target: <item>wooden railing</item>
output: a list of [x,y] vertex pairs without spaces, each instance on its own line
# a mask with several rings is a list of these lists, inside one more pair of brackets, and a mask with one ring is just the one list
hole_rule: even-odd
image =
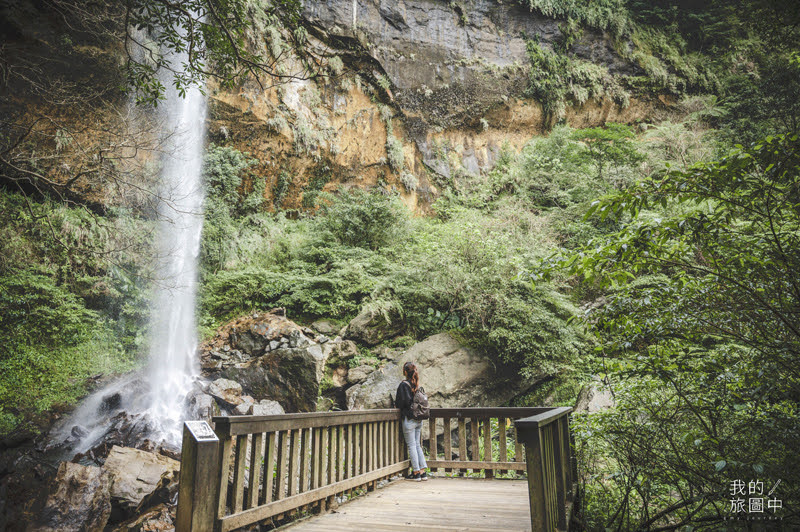
[[[429,468],[452,472],[467,473],[470,469],[474,473],[482,473],[487,478],[493,478],[495,470],[502,474],[513,470],[523,475],[526,470],[521,443],[515,433],[511,447],[507,442],[507,435],[510,429],[516,431],[509,421],[542,413],[552,409],[543,407],[532,407],[528,408],[434,408],[430,410],[430,418],[423,429],[423,434],[429,434],[426,448],[429,457],[427,461]],[[492,444],[494,440],[493,431],[496,435],[496,446]],[[442,452],[438,451],[440,441]],[[453,445],[454,440],[458,443]]]
[[[398,409],[365,411],[295,414],[272,416],[238,416],[213,418],[219,451],[214,476],[206,474],[204,479],[187,477],[186,483],[194,483],[194,489],[185,486],[182,476],[179,504],[177,530],[195,532],[200,530],[229,531],[270,518],[281,518],[286,513],[316,506],[321,509],[333,503],[334,497],[359,488],[374,489],[376,482],[408,468]],[[213,510],[208,509],[208,497],[201,500],[189,493],[215,483]],[[183,455],[191,458],[199,453],[187,451],[196,439],[187,428],[184,432]],[[208,514],[213,514],[212,523],[206,524]],[[190,472],[197,468],[188,464]]]
[[[277,520],[299,511],[330,508],[337,496],[362,488],[373,490],[378,481],[408,470],[409,464],[398,410],[380,410],[293,414],[273,416],[213,417],[214,430],[204,422],[190,421],[185,423],[176,528],[178,532],[225,532],[272,518]],[[546,465],[554,455],[561,463],[570,456],[568,439],[565,447],[559,438],[568,437],[568,424],[559,422],[555,433],[542,424],[539,447],[527,436],[530,426],[519,419],[561,419],[565,414],[550,415],[552,408],[464,408],[460,409],[431,409],[431,417],[427,423],[429,468],[448,471],[481,473],[491,479],[495,471],[534,475],[546,483],[537,488],[550,518],[553,501],[558,505],[564,496],[555,494],[562,484],[551,482],[551,469],[531,467],[531,458],[535,448],[540,449],[537,460]],[[523,459],[522,441],[526,444],[527,463]],[[507,437],[513,431],[513,444],[507,445]],[[556,446],[562,454],[553,454]]]
[[532,532],[562,530],[567,530],[575,494],[574,483],[577,476],[576,464],[572,451],[573,446],[569,423],[571,407],[560,407],[529,417],[517,420],[515,424],[518,436],[525,446],[532,528]]

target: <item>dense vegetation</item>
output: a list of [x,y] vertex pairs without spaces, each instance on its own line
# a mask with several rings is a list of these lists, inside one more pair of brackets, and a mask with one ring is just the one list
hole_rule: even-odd
[[[789,4],[770,0],[687,2],[527,0],[532,10],[562,21],[563,42],[551,48],[529,41],[530,74],[526,94],[540,102],[550,119],[550,132],[531,140],[517,153],[506,147],[492,172],[478,176],[458,174],[437,184],[442,192],[429,217],[413,216],[390,187],[320,191],[328,176],[316,176],[303,213],[290,217],[279,208],[293,176],[281,174],[272,205],[264,201],[265,182],[253,173],[250,156],[224,144],[208,146],[204,173],[208,196],[201,248],[200,326],[205,335],[230,318],[258,309],[285,306],[291,318],[303,322],[322,317],[343,324],[365,308],[405,325],[403,343],[448,330],[526,375],[557,375],[546,394],[572,405],[576,383],[609,388],[614,394],[615,408],[574,418],[584,507],[577,520],[590,530],[668,530],[719,529],[730,514],[729,482],[760,479],[770,487],[783,478],[777,493],[786,527],[798,522],[797,460],[800,334],[797,325],[800,291],[800,144],[797,137],[800,118],[800,13]],[[46,160],[38,146],[61,147],[79,140],[56,130],[15,143],[3,136],[3,186],[0,197],[0,435],[22,429],[37,416],[77,400],[91,375],[124,371],[141,363],[146,352],[153,198],[117,203],[125,208],[82,204],[57,186],[35,186],[9,171],[12,162],[44,179]],[[574,129],[560,121],[568,106],[603,97],[625,106],[631,97],[652,98],[667,95],[677,101],[658,121]],[[188,28],[220,48],[195,64],[197,76],[211,58],[232,60],[223,77],[232,79],[248,68],[266,68],[257,55],[235,56],[249,29],[240,23],[250,3],[231,2],[225,12],[235,24],[232,42],[205,26]],[[611,75],[606,68],[575,58],[571,47],[585,28],[605,31],[621,55],[640,69],[635,76]],[[143,101],[155,102],[161,90],[148,68],[131,64],[128,72]],[[403,172],[402,143],[390,134],[386,147],[392,167]],[[141,1],[142,14],[162,4]],[[307,148],[314,143],[297,134],[296,141]],[[155,10],[154,24],[171,12]],[[200,11],[217,3],[193,2]],[[518,401],[541,401],[541,394]]]

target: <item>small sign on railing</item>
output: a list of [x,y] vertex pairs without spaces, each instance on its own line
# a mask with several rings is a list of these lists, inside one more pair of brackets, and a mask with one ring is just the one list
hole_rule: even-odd
[[193,421],[186,421],[185,424],[186,428],[190,431],[196,440],[213,440],[218,441],[218,437],[210,426],[206,421],[198,420]]

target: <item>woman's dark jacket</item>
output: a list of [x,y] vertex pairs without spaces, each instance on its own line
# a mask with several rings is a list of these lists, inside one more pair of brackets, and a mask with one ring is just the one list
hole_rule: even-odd
[[402,381],[398,387],[395,400],[395,407],[399,408],[403,416],[409,419],[413,419],[413,415],[411,411],[411,407],[413,400],[413,394],[411,390],[411,384],[407,381]]

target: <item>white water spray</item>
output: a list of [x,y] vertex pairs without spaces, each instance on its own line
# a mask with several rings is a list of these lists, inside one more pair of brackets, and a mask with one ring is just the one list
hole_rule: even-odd
[[[155,293],[151,322],[150,370],[151,399],[149,409],[157,432],[168,441],[176,442],[180,440],[180,424],[184,415],[184,400],[200,370],[196,359],[197,339],[195,315],[197,268],[203,219],[202,210],[204,193],[201,177],[205,132],[206,100],[199,87],[190,87],[183,98],[171,84],[171,72],[165,72],[162,82],[168,88],[159,110],[168,129],[167,149],[163,160],[159,208],[158,281]],[[172,54],[169,58],[172,65],[184,65],[189,62],[186,53]]]
[[[166,88],[165,98],[157,107],[158,120],[140,124],[159,124],[160,145],[163,150],[158,208],[159,222],[155,263],[156,279],[150,324],[150,350],[149,365],[144,374],[137,373],[120,378],[87,397],[73,414],[54,427],[51,437],[52,444],[67,444],[66,453],[86,453],[108,435],[128,431],[126,444],[135,445],[144,438],[177,446],[181,439],[181,423],[186,416],[186,398],[199,374],[199,365],[196,358],[197,334],[195,311],[198,260],[203,219],[204,190],[201,177],[205,135],[206,99],[198,87],[189,87],[183,96],[173,87],[173,72],[164,70],[159,79]],[[166,57],[174,70],[188,63],[187,53],[171,53]],[[146,59],[143,50],[138,45],[130,52],[140,60]],[[139,32],[136,42],[147,42],[146,34]],[[116,416],[124,412],[123,420]]]

